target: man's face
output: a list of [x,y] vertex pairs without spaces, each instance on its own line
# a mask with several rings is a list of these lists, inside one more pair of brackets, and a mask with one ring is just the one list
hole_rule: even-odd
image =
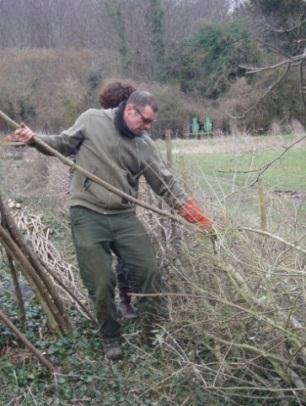
[[141,135],[144,130],[149,131],[154,120],[156,119],[157,113],[154,112],[151,107],[147,105],[143,108],[138,107],[132,104],[127,104],[125,108],[123,117],[126,124],[130,131],[137,135]]

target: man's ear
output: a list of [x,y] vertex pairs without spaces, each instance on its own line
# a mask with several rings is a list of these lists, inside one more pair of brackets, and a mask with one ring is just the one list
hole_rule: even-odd
[[133,104],[129,103],[125,105],[127,106],[125,108],[127,112],[131,112],[133,109]]

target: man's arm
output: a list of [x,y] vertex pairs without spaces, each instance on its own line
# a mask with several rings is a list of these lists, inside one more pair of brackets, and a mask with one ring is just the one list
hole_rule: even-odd
[[146,180],[156,194],[162,197],[171,208],[178,209],[188,198],[188,196],[176,178],[156,151],[155,151],[150,155],[150,159],[144,163],[144,167],[143,174]]
[[31,146],[35,147],[41,152],[47,155],[51,154],[42,147],[35,143],[35,138],[39,139],[43,141],[53,148],[57,150],[62,154],[66,156],[72,155],[76,153],[84,139],[84,120],[82,114],[76,121],[74,125],[67,130],[58,135],[50,135],[36,134],[28,127],[24,124],[21,124],[20,128],[17,129],[14,134],[6,135],[6,141],[19,142],[23,142]]
[[171,207],[177,210],[177,213],[191,223],[196,224],[203,230],[208,232],[212,231],[213,223],[208,217],[204,215],[196,202],[191,198],[187,194],[181,186],[179,182],[173,174],[168,168],[166,164],[162,159],[154,144],[153,143],[149,161],[145,164],[145,168],[143,173],[147,181],[154,191],[157,194],[163,198],[169,205]]
[[5,141],[14,142],[21,142],[27,144],[31,144],[33,143],[34,135],[33,131],[23,123],[22,123],[18,129],[13,133],[5,136]]

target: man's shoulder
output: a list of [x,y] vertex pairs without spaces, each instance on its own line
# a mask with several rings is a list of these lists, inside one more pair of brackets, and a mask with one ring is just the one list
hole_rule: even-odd
[[105,117],[110,119],[114,119],[115,109],[99,109],[91,108],[82,113],[81,117],[87,118],[90,117],[97,117],[101,118]]

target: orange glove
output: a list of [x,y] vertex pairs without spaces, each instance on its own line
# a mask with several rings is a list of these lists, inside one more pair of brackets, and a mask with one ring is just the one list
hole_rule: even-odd
[[177,210],[178,214],[182,216],[186,220],[191,223],[199,225],[199,226],[203,231],[207,231],[208,232],[212,231],[213,222],[201,212],[201,210],[195,201],[191,199],[189,199]]

